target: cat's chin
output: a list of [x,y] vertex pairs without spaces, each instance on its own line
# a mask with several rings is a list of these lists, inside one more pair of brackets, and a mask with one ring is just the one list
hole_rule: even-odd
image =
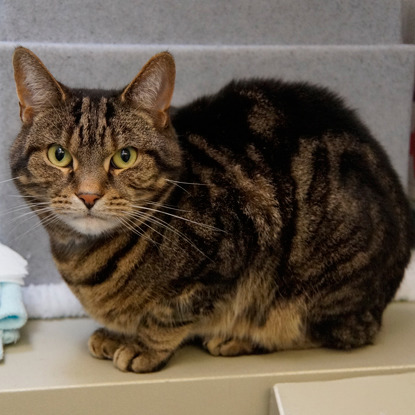
[[85,217],[69,218],[67,217],[63,218],[64,222],[77,232],[89,236],[97,236],[109,233],[120,225],[116,220],[110,220],[102,219],[97,217],[89,216]]

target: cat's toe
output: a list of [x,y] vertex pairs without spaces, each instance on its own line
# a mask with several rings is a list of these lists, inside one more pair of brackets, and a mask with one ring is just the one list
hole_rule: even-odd
[[116,350],[120,347],[121,341],[119,337],[115,334],[110,332],[106,329],[100,328],[93,333],[90,337],[88,343],[88,347],[91,354],[93,356],[100,359],[113,359],[114,354]]
[[114,354],[113,363],[120,370],[126,372],[145,373],[157,371],[163,368],[167,363],[172,354],[169,352],[161,352],[149,350],[142,350],[139,345],[131,344],[126,344],[118,348]]
[[115,366],[120,370],[125,372],[132,371],[131,366],[132,361],[141,354],[141,350],[137,347],[133,345],[122,345],[114,352],[113,362]]
[[235,356],[247,354],[251,354],[254,352],[255,348],[251,342],[244,340],[232,338],[228,339],[218,338],[220,337],[215,337],[205,342],[204,341],[204,346],[209,352],[211,354],[215,356]]

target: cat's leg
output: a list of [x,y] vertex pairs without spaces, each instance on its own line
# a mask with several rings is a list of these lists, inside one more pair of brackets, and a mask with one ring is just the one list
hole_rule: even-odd
[[130,371],[139,373],[152,372],[162,369],[174,353],[186,339],[189,331],[187,327],[176,327],[160,329],[143,327],[139,336],[128,336],[115,333],[106,329],[100,329],[94,332],[90,338],[88,343],[90,352],[94,357],[113,360],[113,364],[122,371]]
[[350,349],[370,344],[372,344],[375,337],[379,330],[381,325],[379,317],[370,311],[363,311],[365,312],[348,314],[337,316],[332,316],[329,318],[324,318],[319,321],[313,322],[309,324],[309,334],[313,341],[319,342],[322,346],[339,349]]

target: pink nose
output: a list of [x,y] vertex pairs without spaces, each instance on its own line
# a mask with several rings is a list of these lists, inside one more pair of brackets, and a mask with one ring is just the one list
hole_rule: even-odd
[[85,205],[88,209],[91,209],[94,205],[97,200],[101,198],[101,195],[97,194],[89,193],[79,193],[81,194],[77,194],[78,198],[82,200]]

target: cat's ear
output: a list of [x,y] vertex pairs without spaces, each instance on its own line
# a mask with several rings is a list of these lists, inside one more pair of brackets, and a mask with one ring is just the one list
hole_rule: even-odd
[[131,83],[122,91],[121,100],[129,102],[137,108],[147,110],[154,116],[156,121],[160,127],[164,127],[168,124],[169,118],[169,110],[174,88],[175,76],[175,64],[173,56],[168,52],[162,52],[151,58]]
[[13,57],[14,74],[20,106],[20,116],[23,123],[31,123],[35,114],[47,108],[55,106],[58,102],[65,99],[65,93],[62,87],[54,78],[36,55],[28,49],[19,46],[15,51]]

